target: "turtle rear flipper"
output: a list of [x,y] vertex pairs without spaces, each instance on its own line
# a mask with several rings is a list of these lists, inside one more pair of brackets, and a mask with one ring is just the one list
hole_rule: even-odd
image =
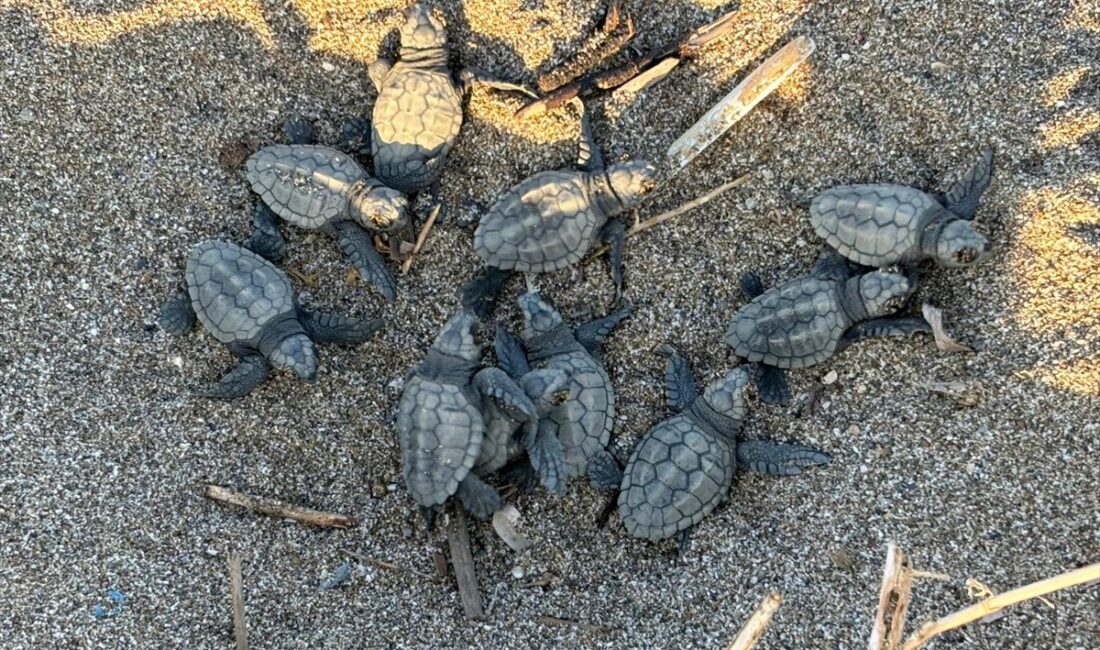
[[283,123],[282,128],[285,136],[290,144],[299,144],[304,145],[313,144],[316,139],[316,135],[313,125],[303,116],[300,113],[292,112]]
[[972,220],[979,205],[981,196],[990,184],[993,170],[993,152],[990,147],[986,147],[975,164],[958,179],[947,192],[944,197],[946,206],[949,210],[963,219]]
[[554,429],[546,420],[537,425],[537,432],[533,437],[533,442],[527,449],[530,462],[543,486],[549,491],[560,496],[565,493],[567,470],[565,460],[565,451],[561,442],[555,434]]
[[461,293],[461,303],[463,307],[472,311],[481,319],[487,318],[496,308],[498,294],[504,284],[511,275],[513,271],[487,266],[463,287]]
[[489,485],[473,474],[468,474],[464,480],[459,484],[456,495],[466,509],[477,518],[483,520],[490,519],[494,513],[503,506],[502,499],[496,489]]
[[736,458],[738,466],[744,469],[767,475],[787,476],[800,474],[804,468],[830,463],[831,457],[827,454],[815,449],[798,444],[786,443],[775,443],[763,441],[746,441],[737,443]]
[[273,263],[279,263],[284,259],[286,251],[286,242],[277,227],[277,216],[261,199],[253,204],[253,232],[245,243],[244,247]]
[[325,343],[333,343],[341,345],[357,345],[369,339],[385,325],[385,319],[363,319],[338,315],[325,312],[313,311],[298,307],[299,320],[309,337],[318,342]]
[[341,247],[351,260],[362,277],[374,284],[379,291],[388,302],[394,302],[397,294],[396,282],[393,275],[386,266],[383,258],[375,249],[370,237],[362,227],[348,219],[334,222],[333,227],[338,240]]
[[750,271],[741,275],[739,279],[739,288],[746,299],[751,301],[758,296],[763,294],[765,290],[763,283],[757,273]]
[[841,351],[857,341],[869,338],[910,336],[917,333],[933,333],[932,327],[923,317],[915,316],[891,316],[878,318],[858,323],[847,330],[843,335],[838,343],[836,351]]
[[784,405],[789,403],[791,395],[785,372],[782,368],[758,363],[755,373],[755,379],[761,401],[768,403]]
[[475,67],[467,67],[458,74],[458,82],[463,93],[468,93],[474,85],[482,85],[495,90],[518,92],[532,99],[538,99],[538,95],[528,88],[522,85],[504,81],[485,71]]
[[196,320],[196,315],[189,295],[186,290],[180,289],[173,297],[162,305],[159,311],[158,323],[161,329],[170,335],[178,337],[186,335],[194,327]]
[[604,448],[589,461],[588,472],[590,483],[597,489],[608,491],[618,491],[622,485],[623,477],[623,469],[611,453]]
[[575,339],[591,354],[598,359],[600,355],[601,345],[619,323],[629,316],[634,310],[634,305],[629,305],[604,317],[581,324],[575,328]]
[[526,353],[520,339],[510,332],[504,324],[498,322],[494,344],[498,366],[514,379],[519,379],[528,373],[530,369]]
[[369,64],[367,70],[368,76],[376,90],[381,90],[389,73],[393,66],[391,61],[384,59],[378,59]]
[[225,400],[241,398],[247,395],[264,382],[270,374],[270,365],[263,355],[257,353],[243,356],[237,365],[231,370],[216,384],[194,391],[197,396],[214,399],[221,399]]

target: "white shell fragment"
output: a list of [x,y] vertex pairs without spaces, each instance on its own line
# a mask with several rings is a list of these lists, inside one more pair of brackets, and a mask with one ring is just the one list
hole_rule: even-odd
[[810,37],[801,36],[788,43],[751,73],[670,146],[668,155],[675,168],[680,169],[684,167],[778,87],[793,71],[813,53],[816,45]]
[[943,326],[943,315],[941,310],[929,304],[922,304],[922,315],[932,328],[935,340],[938,350],[946,352],[973,352],[973,349],[957,342],[949,336]]
[[516,552],[521,551],[531,546],[532,542],[526,537],[516,531],[515,526],[520,517],[520,512],[510,503],[493,514],[492,521],[493,527],[498,536],[502,539],[509,548]]

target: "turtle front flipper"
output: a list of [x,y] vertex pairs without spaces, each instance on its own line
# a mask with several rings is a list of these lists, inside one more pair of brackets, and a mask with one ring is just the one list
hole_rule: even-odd
[[222,378],[218,383],[196,391],[196,395],[201,397],[226,400],[240,398],[246,396],[265,381],[270,373],[270,365],[263,355],[256,353],[241,356],[239,363]]
[[755,379],[760,398],[762,402],[784,405],[789,403],[791,396],[790,390],[784,369],[763,364],[757,364],[755,372]]
[[597,489],[608,491],[620,491],[623,479],[623,469],[613,455],[608,450],[604,449],[598,452],[590,461],[587,469],[590,483]]
[[504,81],[485,71],[474,67],[467,67],[458,74],[458,82],[464,95],[468,93],[474,85],[482,85],[497,90],[518,92],[532,99],[538,99],[538,95],[528,88],[522,85]]
[[277,215],[261,200],[257,200],[253,205],[253,232],[245,243],[244,247],[273,263],[279,263],[284,259],[286,251],[286,242],[277,227]]
[[930,324],[921,316],[891,316],[873,319],[861,322],[848,329],[842,336],[836,348],[837,353],[857,341],[869,338],[910,336],[919,333],[926,333],[931,334],[933,330]]
[[534,422],[538,418],[535,405],[514,380],[498,368],[485,368],[478,372],[473,379],[473,385],[484,398],[490,400],[502,410],[508,417],[517,422],[522,423]]
[[594,357],[599,358],[602,342],[607,338],[617,325],[630,315],[634,310],[634,305],[629,305],[604,317],[584,323],[576,327],[574,333],[576,340]]
[[479,520],[489,520],[495,512],[503,506],[503,502],[497,490],[471,473],[459,484],[456,495],[466,509]]
[[560,496],[565,493],[567,472],[565,450],[551,422],[546,419],[537,424],[537,431],[530,446],[526,447],[530,462],[543,486],[550,492]]
[[512,378],[518,380],[531,371],[523,344],[519,338],[510,332],[502,323],[498,323],[494,343],[498,366]]
[[487,266],[463,287],[461,293],[461,303],[464,308],[473,311],[480,319],[484,320],[496,309],[497,297],[504,284],[511,275],[513,271]]
[[375,285],[386,300],[391,303],[395,301],[397,294],[397,290],[395,278],[386,266],[383,258],[374,248],[370,237],[362,227],[349,220],[341,220],[332,224],[340,246],[349,257],[361,276]]
[[333,343],[341,345],[357,345],[369,339],[385,325],[385,319],[363,319],[345,316],[324,312],[308,310],[299,306],[298,311],[299,321],[309,337],[319,343]]
[[393,66],[391,61],[384,59],[378,59],[368,65],[367,72],[370,79],[376,90],[381,91],[387,77]]
[[581,116],[581,129],[577,167],[590,172],[604,169],[604,161],[598,145],[595,139],[589,114],[580,99],[573,100],[577,106]]
[[674,348],[666,344],[661,344],[655,352],[667,358],[665,377],[665,392],[667,405],[676,413],[687,410],[697,398],[697,391],[689,361]]
[[736,458],[738,466],[743,469],[767,475],[787,476],[800,474],[804,468],[827,464],[832,460],[828,454],[800,444],[788,443],[776,443],[764,441],[746,441],[737,443]]
[[622,270],[623,258],[623,250],[625,242],[625,224],[616,218],[608,221],[603,227],[600,233],[601,239],[609,246],[609,258],[610,268],[614,289],[613,305],[618,306],[622,301],[623,274]]
[[972,220],[979,206],[981,196],[990,184],[993,170],[993,152],[990,147],[986,147],[979,158],[972,167],[965,172],[949,189],[944,197],[946,206],[953,213],[966,220]]
[[161,329],[172,336],[180,337],[185,335],[194,327],[196,320],[196,314],[190,297],[187,291],[183,289],[179,289],[174,296],[163,304],[160,308],[158,322]]

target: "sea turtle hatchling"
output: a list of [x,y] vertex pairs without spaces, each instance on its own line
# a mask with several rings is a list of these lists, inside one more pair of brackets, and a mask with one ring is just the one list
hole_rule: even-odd
[[[549,299],[539,292],[529,291],[519,297],[518,302],[524,318],[523,341],[514,343],[508,352],[498,345],[498,363],[513,375],[527,364],[536,369],[556,369],[569,375],[569,398],[553,408],[538,423],[540,436],[545,432],[558,439],[565,450],[566,479],[586,475],[590,460],[606,447],[611,435],[615,417],[615,392],[601,360],[601,343],[621,321],[633,311],[633,307],[626,307],[604,317],[573,327],[567,324]],[[540,478],[548,474],[544,466],[548,461],[546,455],[528,451],[531,464]]]
[[511,272],[540,273],[566,268],[580,262],[598,240],[609,242],[611,270],[615,293],[615,304],[619,304],[622,293],[622,252],[625,234],[625,225],[614,217],[637,204],[653,187],[656,168],[644,160],[634,160],[605,167],[592,136],[586,111],[582,116],[581,153],[577,170],[543,171],[522,181],[503,195],[481,218],[475,232],[474,249],[488,267],[464,289],[463,303],[486,314],[493,309],[496,293]]
[[830,459],[827,454],[800,444],[737,440],[747,411],[746,391],[751,381],[747,369],[740,367],[707,386],[701,398],[697,394],[691,369],[686,359],[669,346],[663,344],[657,351],[668,357],[666,368],[666,400],[674,415],[653,426],[636,445],[624,471],[609,452],[604,451],[594,460],[590,469],[590,481],[598,488],[618,491],[618,512],[628,534],[650,540],[660,540],[679,534],[682,551],[691,527],[697,524],[726,498],[737,468],[772,475],[797,475],[805,468],[828,463]]
[[991,248],[987,238],[971,226],[982,194],[990,183],[993,167],[993,150],[986,148],[976,163],[950,188],[942,200],[927,193],[905,186],[889,184],[868,184],[837,187],[821,193],[812,200],[810,207],[811,221],[815,232],[847,259],[865,266],[880,267],[898,263],[913,263],[929,257],[946,267],[963,267],[980,263],[988,257]]
[[375,249],[368,231],[396,232],[408,226],[407,198],[371,176],[349,155],[332,148],[309,144],[281,144],[264,147],[247,160],[247,178],[252,188],[261,198],[263,205],[257,204],[253,216],[255,230],[247,246],[266,257],[278,255],[284,245],[272,213],[302,228],[327,232],[336,237],[362,277],[372,282],[390,303],[396,298],[396,284],[382,257]]
[[493,79],[481,71],[471,68],[462,71],[456,80],[450,69],[446,24],[429,3],[419,2],[408,7],[400,34],[401,45],[397,62],[380,59],[368,66],[368,75],[379,92],[373,108],[371,127],[371,149],[375,174],[386,185],[411,194],[432,187],[439,179],[448,154],[457,139],[463,119],[462,97],[473,83],[477,83],[504,90],[511,90],[534,96],[527,88]]
[[[501,505],[500,494],[472,471],[482,458],[482,447],[486,434],[486,416],[511,419],[515,423],[489,431],[515,430],[522,426],[527,433],[521,438],[530,445],[535,442],[534,430],[538,409],[526,392],[498,368],[479,369],[483,348],[475,341],[476,315],[467,310],[461,310],[449,319],[440,332],[423,360],[410,374],[400,398],[396,420],[405,482],[416,503],[428,514],[455,495],[474,516],[487,520]],[[547,375],[548,383],[564,383]]]
[[853,275],[848,261],[827,250],[809,274],[786,282],[765,292],[756,275],[749,272],[741,280],[742,291],[752,300],[735,314],[725,334],[725,340],[740,357],[758,364],[756,376],[761,398],[765,402],[786,403],[789,399],[789,391],[782,369],[809,367],[826,360],[857,340],[877,336],[899,336],[931,331],[930,325],[921,317],[887,317],[901,308],[915,289],[915,274],[905,275],[888,269]]
[[384,324],[382,320],[362,320],[307,310],[295,301],[292,286],[284,272],[260,256],[235,244],[208,240],[195,246],[186,262],[185,289],[161,307],[160,326],[169,333],[180,337],[190,331],[197,318],[208,331],[240,358],[239,364],[218,383],[197,393],[202,396],[223,399],[242,398],[266,380],[272,366],[288,369],[301,378],[311,381],[315,378],[318,365],[314,341],[353,345],[367,340]]

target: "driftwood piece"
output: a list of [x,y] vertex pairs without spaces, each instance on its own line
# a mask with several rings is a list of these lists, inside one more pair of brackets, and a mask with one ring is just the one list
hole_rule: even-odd
[[868,645],[868,650],[892,650],[896,647],[903,629],[911,596],[911,573],[907,558],[897,545],[891,542],[888,546],[877,611]]
[[947,333],[943,323],[943,314],[941,310],[927,303],[922,305],[922,314],[925,319],[933,329],[933,334],[937,348],[941,351],[948,352],[975,352],[972,348],[957,342]]
[[248,643],[243,594],[243,583],[241,559],[239,552],[231,549],[228,554],[228,562],[231,584],[231,596],[233,616],[233,623],[235,642],[237,650],[248,650]]
[[455,499],[453,516],[449,520],[447,528],[447,536],[456,580],[465,615],[469,619],[484,619],[484,613],[479,585],[471,551],[467,520],[463,506]]
[[814,41],[808,37],[802,36],[791,41],[760,65],[671,145],[667,153],[675,168],[683,168],[773,91],[802,63],[812,54],[815,48]]
[[204,496],[215,501],[245,508],[266,515],[290,519],[302,523],[322,527],[347,528],[356,526],[356,519],[352,516],[309,509],[288,504],[272,499],[253,497],[224,487],[210,484],[205,487]]
[[615,54],[635,35],[633,18],[621,10],[622,0],[611,0],[601,28],[586,40],[575,54],[559,65],[539,76],[537,82],[540,91],[545,93],[552,91],[584,74]]
[[727,646],[726,650],[750,650],[755,647],[768,627],[773,616],[782,602],[782,598],[778,592],[770,592],[763,600],[732,642]]

